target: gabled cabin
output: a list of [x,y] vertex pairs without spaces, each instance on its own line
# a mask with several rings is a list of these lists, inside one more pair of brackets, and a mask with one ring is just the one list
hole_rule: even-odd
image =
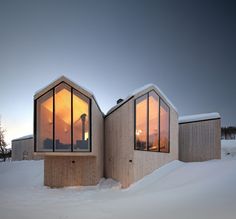
[[150,84],[134,92],[124,100],[119,100],[117,105],[108,112],[105,118],[105,176],[121,181],[122,187],[126,187],[142,178],[156,169],[169,162],[178,159],[178,114],[176,109],[166,96],[162,93],[160,89],[154,85]]
[[94,185],[98,183],[100,179],[104,175],[103,171],[104,129],[104,121],[103,114],[99,107],[93,94],[87,90],[76,84],[63,76],[52,83],[45,88],[37,92],[34,96],[34,148],[35,154],[44,156],[44,184],[48,186],[55,187],[82,185]]

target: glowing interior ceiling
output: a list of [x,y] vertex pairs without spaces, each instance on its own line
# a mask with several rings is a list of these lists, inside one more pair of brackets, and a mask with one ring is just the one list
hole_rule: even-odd
[[[136,124],[139,125],[146,123],[147,113],[147,102],[145,98],[144,100],[143,100],[137,104],[136,109],[136,113],[138,117],[137,121],[136,119]],[[149,110],[152,109],[152,111],[156,111],[156,113],[149,113],[149,121],[158,119],[156,117],[158,112],[158,108],[157,101],[154,97],[150,96],[149,97]]]
[[[55,116],[61,117],[59,118],[69,125],[70,123],[71,125],[71,92],[66,89],[63,89],[61,90],[55,94],[55,108],[56,108],[55,112]],[[87,115],[88,115],[88,103],[83,100],[77,96],[73,94],[73,116],[74,122],[78,121],[79,120],[81,115],[84,113]],[[53,112],[52,99],[54,97],[51,97],[42,103],[42,106],[46,108],[48,111]]]

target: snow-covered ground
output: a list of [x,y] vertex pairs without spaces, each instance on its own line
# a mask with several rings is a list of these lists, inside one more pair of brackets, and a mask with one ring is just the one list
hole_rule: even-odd
[[147,176],[127,189],[120,189],[119,184],[110,179],[106,180],[102,180],[98,186],[90,187],[76,187],[61,189],[51,189],[43,186],[43,161],[24,161],[0,163],[0,219],[25,219],[30,218],[39,219],[56,218],[60,219],[67,218],[79,218],[83,219],[98,218],[104,219],[111,218],[116,219],[125,218],[146,219],[151,218],[180,219],[197,219],[201,218],[214,219],[236,219],[236,159],[234,159],[236,150],[236,141],[232,142],[226,142],[222,141],[222,160],[216,160],[204,162],[189,163],[185,163],[178,161],[174,161],[153,172],[151,175]]
[[221,158],[224,159],[236,159],[236,140],[221,140]]

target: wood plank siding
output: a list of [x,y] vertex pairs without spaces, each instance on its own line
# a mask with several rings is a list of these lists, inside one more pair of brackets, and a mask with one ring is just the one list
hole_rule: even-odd
[[182,161],[187,162],[204,161],[212,159],[221,159],[221,119],[212,119],[214,120],[196,121],[187,123],[183,123],[179,124],[179,159]]

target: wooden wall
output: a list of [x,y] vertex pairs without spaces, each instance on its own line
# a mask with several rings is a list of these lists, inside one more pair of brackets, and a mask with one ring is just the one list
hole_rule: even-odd
[[[153,89],[152,87],[141,92],[125,103],[110,114],[105,117],[105,177],[112,178],[121,182],[123,188],[127,187],[131,184],[149,174],[156,169],[169,162],[178,159],[178,114],[170,105],[170,153],[151,152],[141,151],[134,150],[134,99]],[[161,96],[165,100],[166,97]]]
[[129,101],[121,107],[105,118],[105,177],[114,179],[121,182],[123,187],[127,187],[133,180],[133,161],[134,139],[133,135],[134,129],[134,122],[133,109],[134,111],[133,99]]
[[178,160],[178,134],[179,136],[178,129],[178,116],[177,112],[170,107],[170,153],[152,152],[146,151],[142,151],[134,150],[134,181],[136,181],[142,178],[146,175],[149,174],[160,167],[174,160]]
[[179,124],[179,160],[187,162],[204,161],[212,159],[221,159],[221,124],[220,119],[213,119],[215,120],[199,121]]
[[31,138],[15,140],[12,141],[12,159],[13,161],[26,160],[42,159],[42,157],[35,155],[34,154],[34,144],[33,137]]
[[86,185],[95,185],[99,182],[100,178],[99,179],[96,170],[96,157],[90,156],[92,157],[83,156],[85,157],[74,156],[76,157],[68,156],[45,156],[44,161],[44,185],[52,187],[63,187],[67,186]]

